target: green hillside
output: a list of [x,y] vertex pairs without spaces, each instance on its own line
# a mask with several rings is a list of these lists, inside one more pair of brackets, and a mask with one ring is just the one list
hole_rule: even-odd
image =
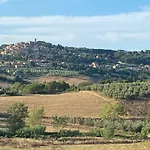
[[123,80],[133,81],[138,80],[145,80],[149,79],[150,75],[150,50],[140,51],[111,50],[100,49],[80,48],[63,46],[58,44],[59,45],[54,45],[51,43],[47,43],[43,41],[31,42],[22,42],[14,44],[0,46],[0,72],[7,75],[14,76],[18,76],[22,78],[29,78],[34,76],[38,76],[45,75],[52,76],[54,75],[71,77],[80,76],[86,76],[91,77],[98,78],[98,80]]

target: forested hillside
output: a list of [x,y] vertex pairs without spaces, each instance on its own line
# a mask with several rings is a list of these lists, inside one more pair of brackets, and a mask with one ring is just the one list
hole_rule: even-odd
[[37,41],[31,42],[22,42],[14,44],[6,45],[0,45],[0,72],[3,74],[13,76],[17,76],[21,78],[29,78],[29,77],[45,75],[51,76],[55,75],[64,76],[81,76],[96,77],[100,80],[106,80],[104,79],[115,80],[122,80],[122,79],[130,81],[143,80],[149,79],[150,75],[150,50],[140,51],[135,51],[113,50],[98,49],[82,48],[70,47],[59,45],[54,45],[51,43],[47,43],[43,41]]

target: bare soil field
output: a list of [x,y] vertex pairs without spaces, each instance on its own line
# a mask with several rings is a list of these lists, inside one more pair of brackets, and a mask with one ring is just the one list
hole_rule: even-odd
[[55,76],[42,76],[38,78],[34,78],[30,81],[33,82],[38,82],[42,83],[45,82],[60,81],[65,81],[65,82],[70,84],[71,85],[77,85],[83,82],[88,82],[88,77],[75,77],[73,78],[69,77],[71,78],[67,77]]
[[9,106],[16,102],[24,102],[29,108],[33,108],[38,107],[36,108],[44,107],[45,109],[45,116],[49,117],[53,115],[57,115],[62,116],[64,115],[66,116],[89,117],[99,117],[100,109],[102,107],[107,103],[111,103],[115,101],[114,100],[108,99],[100,95],[95,92],[83,91],[79,92],[74,92],[61,94],[53,95],[41,95],[21,96],[16,96],[4,97],[0,97],[0,112],[6,112]]

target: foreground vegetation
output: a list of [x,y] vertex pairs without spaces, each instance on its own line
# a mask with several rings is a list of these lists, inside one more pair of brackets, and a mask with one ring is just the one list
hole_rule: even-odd
[[[29,142],[27,143],[28,145],[27,147],[23,145],[19,147],[18,145],[18,148],[21,150],[32,150],[34,148],[37,150],[119,150],[117,149],[126,150],[149,150],[150,144],[150,142],[147,141],[147,142],[134,143],[130,144],[97,144],[91,145],[93,144],[87,145],[89,144],[85,145],[54,145],[40,146],[38,143],[37,146],[35,142],[34,141],[31,145]],[[4,146],[0,147],[0,150],[16,150],[17,148],[17,146],[14,144],[13,144],[9,146]],[[26,143],[25,141],[24,143]]]
[[[136,140],[147,139],[150,132],[150,116],[147,117],[147,119],[136,121],[122,119],[121,116],[125,115],[124,107],[119,104],[107,104],[101,111],[100,116],[102,118],[95,120],[82,118],[78,118],[68,117],[64,116],[60,117],[56,115],[52,117],[51,124],[59,130],[56,132],[45,132],[46,126],[42,126],[42,119],[44,115],[44,108],[30,110],[29,113],[28,108],[24,103],[17,102],[8,108],[5,121],[6,121],[6,125],[5,129],[0,129],[0,136],[9,137],[33,138],[40,138],[45,139],[54,138],[58,140],[58,142],[63,144],[69,142],[75,144],[78,139],[81,143],[86,144],[87,142],[81,139],[75,138],[73,141],[73,137],[102,137],[107,140],[114,139],[114,143],[126,142],[133,142],[131,141],[127,141],[126,139],[132,140]],[[63,130],[69,123],[90,126],[94,126],[91,130],[87,132],[81,132],[78,130]],[[103,140],[99,139],[94,139],[92,140],[87,138],[88,143],[97,143],[103,143]],[[126,141],[118,141],[113,138],[122,138]],[[110,140],[106,142],[111,143]],[[70,136],[72,138],[66,138]]]
[[[99,145],[95,146],[85,145],[88,144],[102,144],[101,147],[107,149],[107,148],[103,143],[111,144],[112,148],[116,148],[120,146],[119,143],[130,143],[140,142],[148,138],[150,131],[150,117],[147,113],[147,118],[136,120],[121,118],[127,115],[122,105],[118,103],[107,103],[100,109],[100,113],[99,118],[90,118],[73,117],[53,115],[50,121],[51,125],[57,130],[50,132],[46,131],[46,125],[44,125],[42,119],[45,113],[43,106],[39,109],[30,109],[23,103],[19,103],[17,102],[10,106],[7,111],[8,115],[8,119],[6,121],[6,128],[0,129],[0,137],[13,137],[13,139],[11,140],[15,140],[14,136],[15,137],[28,138],[35,138],[43,141],[38,143],[34,143],[34,141],[32,145],[28,140],[27,144],[19,144],[21,145],[17,148],[36,147],[44,146],[45,150],[48,145],[53,149],[68,149],[75,148],[73,149],[93,148],[100,148]],[[85,132],[79,130],[65,128],[71,125],[79,125],[85,127],[89,127],[89,130]],[[80,144],[84,144],[84,146],[62,146],[68,144],[73,145]],[[17,147],[19,143],[13,144],[17,142],[12,142],[12,146],[10,143],[9,145],[13,147]],[[8,144],[6,144],[7,139],[3,144],[3,146]],[[139,145],[137,144],[132,144],[131,148],[134,148],[133,145]],[[114,145],[112,144],[117,142],[118,144]],[[124,147],[122,144],[122,150]],[[5,140],[5,138],[0,139]]]

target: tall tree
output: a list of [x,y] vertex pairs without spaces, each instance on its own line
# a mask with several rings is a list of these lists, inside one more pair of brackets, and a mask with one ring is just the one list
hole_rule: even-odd
[[8,108],[7,113],[9,114],[8,123],[8,127],[11,132],[14,133],[18,130],[24,127],[25,125],[25,120],[28,115],[28,107],[24,105],[26,104],[18,102],[14,104]]

